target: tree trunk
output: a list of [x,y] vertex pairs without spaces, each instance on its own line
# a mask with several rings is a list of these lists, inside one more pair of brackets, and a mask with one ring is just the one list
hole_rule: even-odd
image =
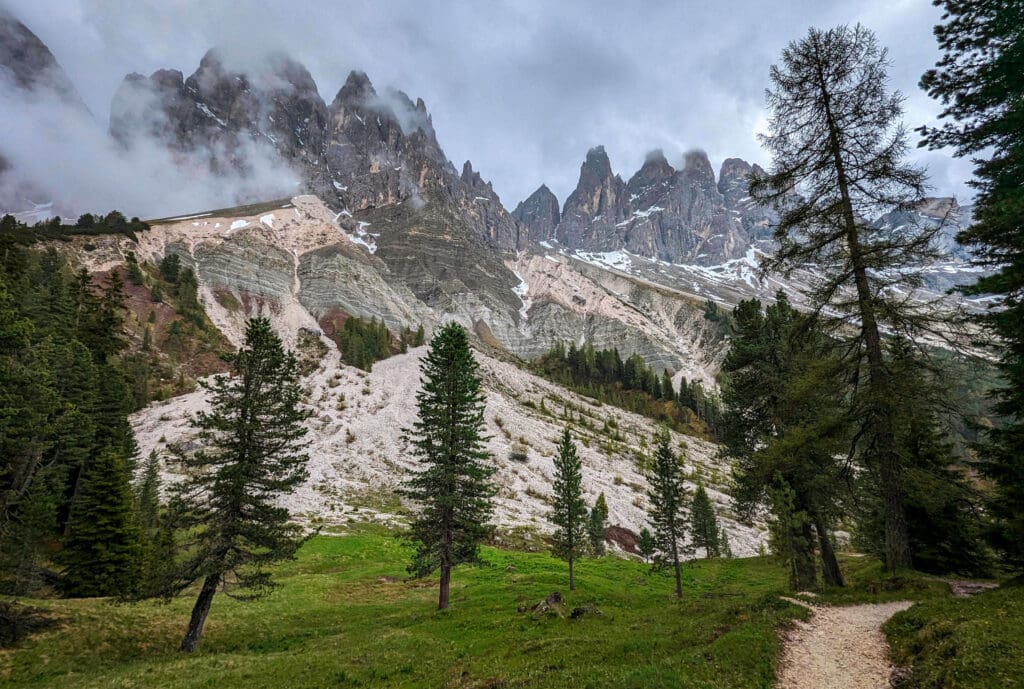
[[814,527],[818,537],[823,579],[826,585],[842,587],[846,585],[840,569],[832,543],[821,517],[815,511],[813,515]]
[[831,99],[819,64],[819,76],[824,108],[829,130],[829,144],[834,161],[843,210],[847,246],[857,294],[861,331],[868,362],[870,412],[866,423],[873,426],[874,448],[881,486],[885,527],[885,565],[888,572],[911,566],[908,528],[904,509],[900,475],[900,462],[886,389],[887,381],[881,337],[857,227],[856,216],[849,187],[849,181],[842,156],[842,146],[830,104]]
[[204,625],[220,580],[220,575],[208,575],[205,580],[192,612],[187,632],[180,646],[180,650],[186,652],[193,652],[202,636]]
[[681,567],[677,554],[674,558],[675,591],[675,595],[678,599],[682,597],[681,572]]
[[814,535],[809,521],[804,520],[800,527],[795,539],[794,550],[792,554],[791,585],[795,591],[812,591],[818,588],[816,573],[814,551]]
[[449,605],[450,593],[450,587],[451,565],[447,564],[442,564],[440,570],[440,577],[439,598],[438,609],[443,610],[447,609]]
[[569,572],[569,591],[575,591],[574,572],[574,559],[571,555],[568,560]]

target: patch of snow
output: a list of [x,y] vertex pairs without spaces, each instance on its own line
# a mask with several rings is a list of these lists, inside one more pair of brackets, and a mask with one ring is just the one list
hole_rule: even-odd
[[522,304],[519,313],[523,321],[528,320],[528,312],[531,302],[529,295],[529,286],[527,282],[519,272],[513,269],[513,272],[519,280],[519,284],[513,287],[512,290],[519,298]]
[[341,185],[340,183],[336,181],[332,181],[332,183],[335,189],[339,191],[346,191],[348,190],[348,186]]
[[265,225],[270,228],[274,227],[275,216],[272,213],[261,216],[259,220],[261,224]]
[[199,102],[196,107],[205,115],[215,120],[220,126],[224,127],[228,126],[226,122],[214,114],[210,109],[205,103]]

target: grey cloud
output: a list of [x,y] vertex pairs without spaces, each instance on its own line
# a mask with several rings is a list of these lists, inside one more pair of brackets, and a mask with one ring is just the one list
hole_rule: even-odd
[[[809,26],[864,21],[892,51],[892,84],[906,93],[908,126],[934,121],[938,106],[917,89],[916,81],[938,56],[931,30],[939,14],[926,0],[841,0],[825,3],[809,0],[778,3],[731,0],[708,3],[643,0],[636,2],[566,0],[480,3],[467,0],[399,0],[352,3],[316,0],[301,3],[126,0],[13,0],[10,7],[51,47],[94,112],[105,118],[111,96],[125,73],[175,68],[191,74],[207,49],[216,45],[243,64],[267,48],[284,50],[306,65],[329,103],[351,69],[366,71],[382,95],[389,86],[426,100],[440,144],[453,161],[472,160],[510,208],[545,181],[562,201],[573,188],[587,148],[603,143],[617,172],[628,178],[652,148],[662,148],[671,163],[680,164],[682,152],[696,146],[706,150],[716,168],[726,156],[768,163],[753,134],[763,121],[763,94],[768,68],[788,41],[801,37]],[[966,196],[969,164],[915,149],[914,156],[933,170],[935,191]]]

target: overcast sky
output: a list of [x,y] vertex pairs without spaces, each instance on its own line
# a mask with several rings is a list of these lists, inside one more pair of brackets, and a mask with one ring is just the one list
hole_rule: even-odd
[[[713,2],[538,0],[516,2],[435,0],[121,0],[1,0],[51,48],[93,112],[106,119],[111,96],[125,74],[173,67],[190,75],[208,47],[216,45],[244,53],[270,48],[287,50],[309,68],[328,104],[352,68],[366,71],[379,90],[390,84],[426,101],[443,148],[457,166],[469,158],[510,208],[545,181],[562,201],[574,186],[587,148],[603,143],[617,172],[628,179],[651,148],[663,148],[670,162],[678,165],[684,150],[706,149],[716,170],[726,156],[767,164],[754,133],[764,121],[763,96],[769,67],[786,43],[803,35],[808,27],[860,22],[875,30],[892,55],[891,82],[908,97],[906,119],[910,127],[934,120],[938,107],[915,86],[922,73],[938,56],[931,30],[939,15],[929,0],[796,0],[781,2],[718,0]],[[969,163],[915,150],[915,158],[929,166],[936,193],[968,196]]]

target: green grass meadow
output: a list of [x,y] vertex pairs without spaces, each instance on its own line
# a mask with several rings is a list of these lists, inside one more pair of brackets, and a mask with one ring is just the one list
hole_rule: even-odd
[[[296,560],[277,567],[278,590],[257,602],[239,602],[222,595],[216,597],[198,653],[188,656],[177,651],[193,600],[184,596],[167,605],[155,603],[117,604],[98,599],[30,601],[60,617],[61,626],[23,641],[18,648],[0,652],[0,684],[11,687],[120,688],[236,687],[240,688],[383,687],[645,687],[770,687],[780,646],[775,629],[803,611],[777,598],[785,583],[781,567],[763,558],[692,563],[685,567],[685,598],[676,602],[668,575],[653,574],[643,565],[610,556],[578,564],[578,591],[568,594],[565,564],[549,555],[483,549],[484,566],[455,569],[450,610],[436,611],[436,579],[411,580],[405,572],[410,550],[394,537],[372,531],[341,537],[319,536],[306,543]],[[518,609],[529,608],[557,589],[565,598],[560,610],[543,614]],[[572,608],[593,604],[601,613],[570,619]]]
[[[346,536],[317,536],[306,543],[295,560],[275,567],[278,589],[256,602],[240,602],[221,594],[215,600],[199,650],[190,656],[177,651],[194,599],[187,594],[166,605],[154,602],[119,604],[103,599],[54,599],[23,601],[47,610],[59,624],[0,652],[0,686],[114,689],[162,689],[204,687],[223,689],[392,688],[737,688],[771,688],[781,647],[778,630],[808,612],[779,598],[787,593],[784,568],[769,558],[696,561],[684,566],[684,598],[675,600],[671,576],[613,556],[581,561],[577,566],[578,591],[568,593],[566,564],[547,554],[483,548],[483,566],[455,569],[450,610],[436,611],[437,578],[414,580],[405,573],[411,551],[402,541],[375,527],[360,527]],[[843,558],[849,588],[822,592],[817,602],[847,604],[911,598],[922,602],[887,625],[897,663],[915,665],[915,687],[983,689],[1011,686],[1024,679],[1024,587],[1008,587],[966,600],[950,598],[946,584],[921,575],[884,576],[876,559]],[[531,609],[554,591],[562,592],[563,603],[543,613]],[[570,615],[577,606],[588,610],[577,620]]]

